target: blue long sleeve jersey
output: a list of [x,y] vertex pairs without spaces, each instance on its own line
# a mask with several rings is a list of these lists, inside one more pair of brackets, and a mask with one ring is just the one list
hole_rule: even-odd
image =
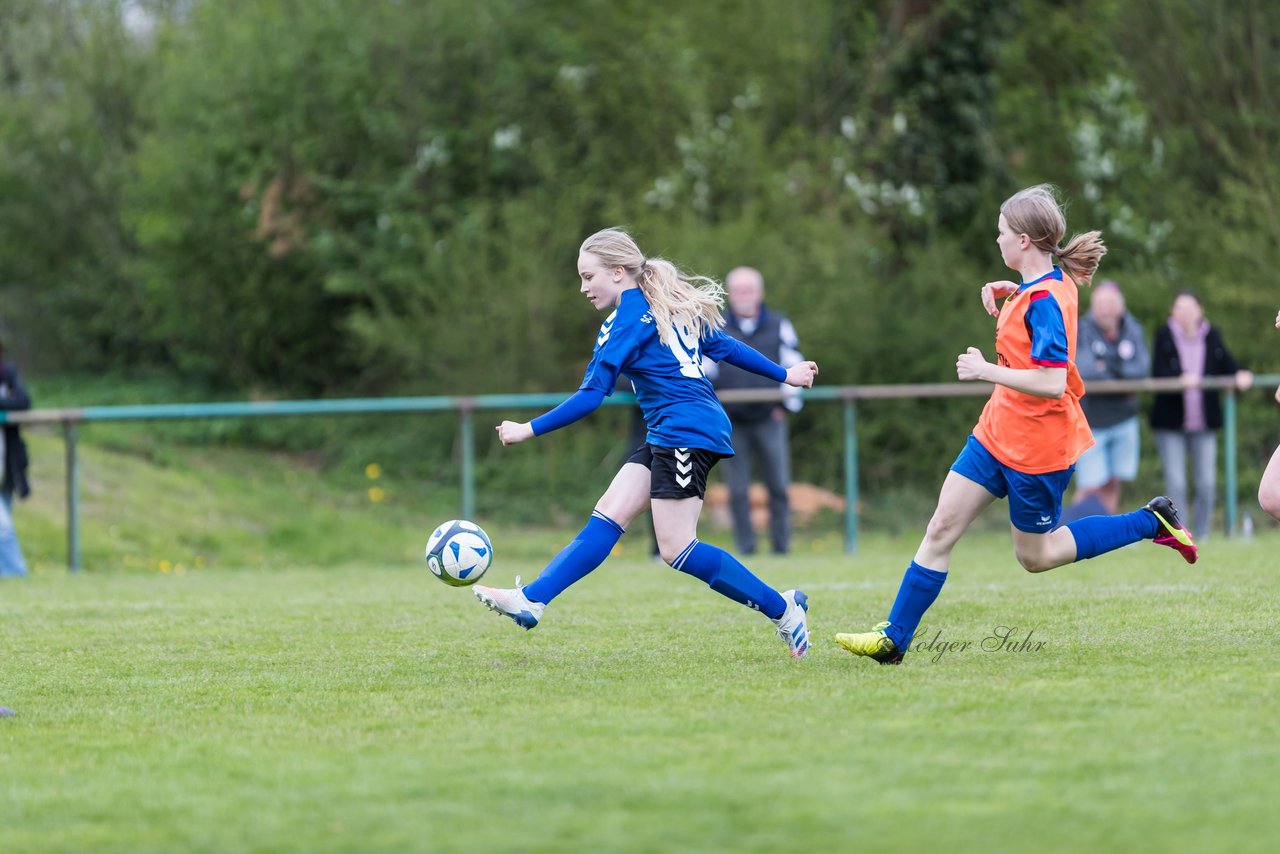
[[702,357],[723,361],[782,383],[787,371],[774,362],[719,330],[698,330],[677,320],[666,343],[662,343],[647,301],[639,288],[623,291],[617,308],[600,327],[593,354],[578,392],[560,405],[531,422],[535,435],[541,435],[579,420],[600,406],[606,396],[613,394],[620,373],[631,381],[648,429],[646,442],[660,447],[701,449],[732,456],[731,426],[710,382],[702,372]]

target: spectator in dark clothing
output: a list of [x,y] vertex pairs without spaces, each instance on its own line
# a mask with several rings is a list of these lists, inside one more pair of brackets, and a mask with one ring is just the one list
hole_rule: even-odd
[[[28,461],[26,448],[17,425],[6,423],[0,431],[0,468],[3,472],[3,480],[0,484],[0,577],[19,577],[27,575],[27,570],[12,520],[12,501],[15,494],[21,498],[26,498],[30,492],[27,476]],[[30,398],[15,367],[4,361],[3,345],[0,343],[0,409],[12,411],[30,409]]]
[[[724,408],[732,423],[734,456],[721,463],[729,490],[736,548],[745,555],[756,551],[756,535],[751,521],[749,494],[754,460],[759,459],[761,475],[769,494],[771,548],[776,555],[789,552],[791,528],[789,496],[790,468],[788,413],[800,410],[800,399],[785,389],[783,403],[727,403]],[[764,306],[764,281],[760,272],[748,266],[733,269],[726,279],[729,307],[724,331],[787,369],[803,360],[794,327],[788,319]],[[777,383],[725,363],[715,364],[708,361],[703,365],[717,390],[779,387]]]
[[1150,416],[1167,483],[1167,493],[1177,507],[1186,508],[1188,489],[1185,458],[1190,454],[1194,481],[1194,504],[1192,535],[1201,542],[1208,534],[1211,524],[1216,488],[1217,432],[1224,423],[1219,391],[1202,389],[1201,384],[1204,377],[1234,376],[1236,387],[1243,392],[1252,386],[1253,375],[1239,365],[1226,347],[1218,331],[1207,322],[1200,299],[1192,291],[1182,291],[1175,298],[1168,323],[1157,328],[1153,348],[1153,377],[1182,377],[1183,392],[1156,394]]

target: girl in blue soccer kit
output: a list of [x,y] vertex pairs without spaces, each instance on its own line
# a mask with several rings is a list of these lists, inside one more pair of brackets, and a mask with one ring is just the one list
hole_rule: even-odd
[[579,390],[556,408],[526,423],[505,421],[495,428],[504,445],[515,444],[568,425],[594,411],[615,388],[620,374],[631,380],[648,429],[646,441],[625,463],[595,507],[586,527],[553,559],[533,583],[506,590],[476,585],[474,594],[490,608],[529,630],[538,624],[548,603],[603,562],[632,519],[647,508],[651,509],[660,555],[668,564],[707,583],[714,591],[770,617],[793,657],[803,657],[809,648],[806,595],[794,589],[779,594],[724,550],[697,540],[696,528],[705,493],[707,475],[719,459],[733,455],[730,423],[701,367],[704,356],[798,387],[812,387],[817,365],[807,360],[787,370],[721,331],[723,292],[717,281],[686,275],[665,259],[645,257],[629,234],[619,229],[605,229],[583,242],[578,260],[582,292],[598,311],[613,309],[596,336],[594,352]]

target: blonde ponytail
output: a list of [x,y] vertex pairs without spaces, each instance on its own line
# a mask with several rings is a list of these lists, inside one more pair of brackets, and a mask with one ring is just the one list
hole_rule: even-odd
[[638,282],[649,304],[661,339],[665,344],[677,318],[686,317],[689,325],[695,328],[700,337],[703,331],[720,328],[724,323],[722,312],[724,294],[723,285],[711,278],[682,273],[673,263],[661,258],[653,258],[646,261],[638,278]]
[[1059,245],[1066,232],[1065,217],[1051,185],[1041,184],[1019,191],[1002,204],[1000,212],[1004,215],[1010,229],[1016,234],[1027,234],[1036,247],[1057,257],[1065,272],[1076,282],[1088,284],[1097,270],[1101,259],[1107,251],[1100,231],[1090,231],[1073,237],[1065,248]]
[[725,323],[722,313],[724,290],[720,283],[711,278],[684,273],[671,262],[662,258],[645,258],[631,236],[621,228],[609,228],[596,233],[586,239],[581,246],[581,252],[595,254],[607,268],[621,267],[634,277],[646,299],[662,342],[667,345],[674,325],[679,322],[689,325],[700,337],[704,332],[720,328]]
[[1063,268],[1076,282],[1090,284],[1093,276],[1098,269],[1101,259],[1108,252],[1100,232],[1095,230],[1074,236],[1065,247],[1054,247],[1053,254],[1057,257]]

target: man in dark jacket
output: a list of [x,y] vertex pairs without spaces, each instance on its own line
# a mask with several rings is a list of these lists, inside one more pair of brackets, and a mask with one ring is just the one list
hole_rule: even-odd
[[[774,554],[786,554],[789,549],[791,528],[789,497],[790,465],[787,414],[800,408],[799,398],[785,391],[784,403],[729,403],[724,407],[733,425],[732,440],[735,456],[721,463],[729,490],[736,548],[742,554],[753,554],[756,549],[756,535],[751,521],[749,493],[753,459],[758,458],[769,497],[771,546]],[[764,304],[764,282],[760,272],[750,267],[740,267],[731,271],[726,279],[729,307],[726,318],[725,332],[787,368],[802,361],[795,329],[787,318],[768,309]],[[708,363],[708,374],[717,390],[768,388],[779,388],[777,383],[725,363]]]
[[[12,519],[12,500],[15,493],[22,498],[28,497],[30,491],[27,476],[28,461],[26,448],[17,425],[5,423],[0,433],[0,458],[3,462],[3,480],[0,484],[0,577],[18,577],[27,575],[27,571]],[[0,343],[0,410],[24,410],[30,408],[30,398],[15,367],[4,361],[3,343]]]

